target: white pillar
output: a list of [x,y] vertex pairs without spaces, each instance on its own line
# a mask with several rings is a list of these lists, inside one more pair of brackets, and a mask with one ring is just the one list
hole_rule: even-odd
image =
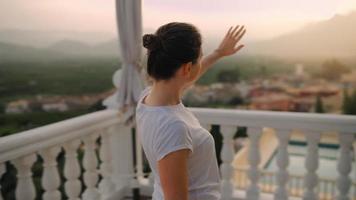
[[96,149],[96,140],[99,136],[97,134],[93,134],[89,136],[88,136],[83,139],[84,143],[84,147],[85,153],[84,151],[83,165],[85,170],[84,175],[84,182],[86,186],[87,187],[82,196],[83,200],[96,200],[100,199],[100,194],[96,186],[99,176],[98,178],[97,166],[98,164],[97,157],[95,149]]
[[19,158],[13,161],[12,162],[17,170],[17,185],[16,189],[15,194],[17,200],[31,200],[35,199],[36,194],[35,189],[32,178],[32,171],[31,169],[33,164],[36,160],[38,155],[34,154],[30,154],[30,155]]
[[278,170],[276,174],[276,177],[277,187],[274,194],[274,199],[277,200],[284,199],[288,199],[289,193],[288,195],[287,184],[289,178],[289,174],[287,168],[289,164],[289,157],[288,152],[287,150],[290,137],[290,131],[286,130],[276,130],[276,133],[278,138],[279,144],[277,152],[277,162]]
[[249,165],[248,175],[250,182],[250,184],[248,188],[247,187],[246,198],[249,200],[258,200],[260,196],[260,189],[258,184],[259,182],[260,170],[259,172],[260,154],[259,142],[262,134],[262,128],[258,127],[248,127],[247,132],[249,139],[250,145],[249,143],[248,157]]
[[349,175],[351,171],[352,165],[352,147],[351,149],[354,139],[354,135],[351,133],[339,133],[339,137],[340,145],[338,162],[337,169],[339,173],[339,175],[337,179],[337,186],[338,190],[336,198],[338,200],[349,200],[349,194],[352,182],[350,177]]
[[111,148],[110,144],[112,127],[109,128],[104,130],[101,134],[100,156],[101,162],[102,160],[100,167],[100,172],[102,176],[102,180],[99,184],[99,190],[101,194],[102,198],[108,197],[114,190],[115,188],[113,183],[111,179],[112,171],[112,165],[111,161],[112,159]]
[[136,180],[142,180],[144,178],[143,167],[143,162],[142,147],[140,142],[140,138],[137,127],[135,130],[136,132],[135,142],[136,154],[136,175],[138,179]]
[[60,185],[60,179],[57,166],[57,156],[61,149],[60,147],[51,147],[53,148],[46,149],[42,151],[40,151],[40,154],[43,159],[43,171],[42,180],[41,180],[44,191],[42,198],[45,200],[60,200],[61,198],[61,194],[58,189]]
[[320,138],[320,133],[310,132],[311,133],[306,133],[307,147],[307,154],[305,162],[305,166],[307,170],[307,172],[304,178],[304,190],[303,199],[306,200],[315,200],[319,199],[318,195],[315,191],[318,183],[318,176],[316,173],[317,168],[318,170],[319,160],[318,145]]
[[117,190],[130,186],[129,185],[134,176],[133,167],[132,140],[131,127],[127,126],[123,124],[117,124],[112,128],[114,128],[111,137],[111,147],[112,155],[114,155],[112,159],[113,173],[112,177]]
[[64,176],[67,179],[65,183],[65,191],[69,200],[79,200],[79,198],[81,190],[81,183],[79,179],[81,172],[81,171],[78,159],[77,152],[78,147],[81,143],[81,141],[79,140],[73,140],[75,141],[71,141],[64,144],[65,154]]
[[223,136],[223,144],[221,152],[221,158],[222,162],[220,167],[221,175],[222,179],[221,186],[222,199],[231,199],[233,194],[234,188],[233,182],[232,181],[234,169],[232,165],[232,163],[234,156],[233,139],[232,139],[237,129],[237,127],[236,126],[226,125],[221,125],[220,130],[220,131]]

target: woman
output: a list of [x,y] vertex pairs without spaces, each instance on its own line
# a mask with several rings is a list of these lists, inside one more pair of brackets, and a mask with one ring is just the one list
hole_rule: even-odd
[[138,134],[154,177],[154,185],[153,200],[216,200],[221,198],[220,189],[220,176],[217,164],[213,137],[207,130],[202,127],[192,112],[185,107],[181,100],[182,95],[185,89],[190,86],[220,58],[231,55],[240,50],[244,45],[236,45],[245,33],[244,26],[230,27],[218,48],[204,58],[201,46],[202,41],[201,36],[197,28],[190,24],[174,22],[162,26],[153,34],[144,34],[143,39],[143,45],[148,51],[147,73],[153,80],[153,85],[146,88],[141,94],[136,109],[136,118]]

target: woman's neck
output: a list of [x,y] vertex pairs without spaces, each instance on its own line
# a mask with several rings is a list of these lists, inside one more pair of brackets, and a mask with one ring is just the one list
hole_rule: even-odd
[[152,86],[150,94],[145,98],[145,103],[149,105],[156,106],[163,106],[176,105],[180,103],[181,99],[181,87],[171,82],[167,81],[161,81],[159,82],[155,82]]

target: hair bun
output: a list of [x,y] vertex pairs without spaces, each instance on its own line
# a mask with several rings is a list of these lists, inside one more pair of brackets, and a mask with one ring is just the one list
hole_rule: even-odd
[[149,50],[151,50],[149,51],[155,50],[161,47],[161,42],[158,36],[153,34],[145,34],[143,37],[143,46]]

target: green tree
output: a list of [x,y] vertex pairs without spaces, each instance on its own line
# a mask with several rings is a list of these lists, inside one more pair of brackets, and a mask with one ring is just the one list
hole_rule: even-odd
[[267,69],[265,65],[261,65],[263,66],[260,66],[260,72],[262,76],[262,77],[266,77],[267,75]]
[[349,109],[350,105],[350,98],[348,92],[349,91],[345,88],[343,92],[343,99],[342,110],[343,114],[347,114],[350,108]]
[[240,73],[238,69],[237,68],[235,69],[228,69],[222,70],[217,74],[217,78],[218,82],[229,83],[235,83],[239,81],[240,77]]
[[324,78],[328,80],[339,80],[342,74],[349,72],[350,70],[349,68],[337,60],[335,59],[325,61],[322,65],[320,75]]
[[349,106],[349,110],[348,114],[355,115],[356,115],[356,90],[354,90],[352,95],[351,98]]
[[5,111],[5,103],[0,102],[0,114],[4,113]]
[[355,89],[350,97],[347,92],[348,91],[344,91],[344,96],[343,103],[342,107],[344,115],[345,114],[356,115],[356,91]]
[[322,113],[326,112],[324,110],[324,108],[321,96],[319,95],[316,96],[315,111],[317,113]]

